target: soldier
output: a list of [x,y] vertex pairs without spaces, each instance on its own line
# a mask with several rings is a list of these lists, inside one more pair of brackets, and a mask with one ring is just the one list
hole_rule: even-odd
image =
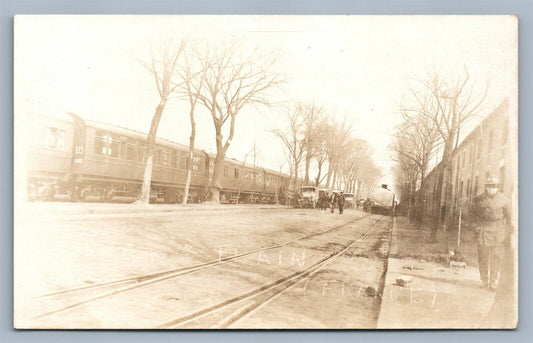
[[345,201],[345,197],[343,192],[341,191],[337,198],[337,202],[339,209],[339,214],[342,214],[343,212]]
[[478,235],[478,260],[480,276],[483,286],[495,290],[497,286],[500,269],[505,245],[509,243],[511,230],[510,219],[510,202],[507,197],[500,193],[498,188],[499,182],[497,178],[490,177],[486,179],[485,188],[485,192],[475,198],[471,210],[470,217],[473,224]]
[[335,205],[336,201],[337,203],[336,197],[337,199],[337,194],[334,192],[333,192],[330,198],[331,213],[334,213]]

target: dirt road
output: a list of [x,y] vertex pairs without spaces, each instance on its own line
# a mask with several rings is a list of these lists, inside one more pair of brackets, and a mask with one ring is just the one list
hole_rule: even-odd
[[15,320],[18,327],[69,328],[375,328],[380,302],[380,293],[390,241],[391,219],[379,216],[349,209],[342,215],[308,209],[266,208],[238,206],[157,211],[115,211],[112,203],[105,211],[83,211],[69,203],[67,210],[31,212],[16,221],[15,240]]

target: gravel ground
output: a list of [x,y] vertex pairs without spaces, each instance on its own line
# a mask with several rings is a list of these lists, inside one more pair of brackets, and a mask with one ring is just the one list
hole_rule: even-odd
[[[344,234],[316,236],[302,244],[294,244],[248,256],[229,265],[216,267],[210,274],[190,274],[186,277],[136,289],[127,296],[114,296],[99,300],[93,305],[83,305],[68,315],[35,321],[30,318],[73,302],[79,294],[44,297],[48,293],[166,271],[205,262],[215,261],[258,249],[279,244],[344,224],[367,215],[362,211],[348,210],[342,215],[307,209],[289,209],[277,206],[254,206],[238,205],[204,206],[155,205],[133,208],[126,204],[31,203],[15,216],[15,322],[17,327],[64,327],[151,328],[156,323],[202,308],[216,300],[261,286],[270,280],[293,272],[294,266],[310,263],[330,252],[361,229],[355,226]],[[388,226],[386,224],[365,250],[347,254],[325,269],[309,278],[308,282],[292,289],[249,315],[237,327],[353,327],[370,328],[374,326],[379,308],[379,297],[363,295],[361,290],[368,285],[378,288],[384,270],[381,246],[387,239]],[[98,289],[82,292],[84,299],[99,293]],[[225,277],[222,288],[216,283],[221,276]],[[117,307],[116,315],[105,312]]]

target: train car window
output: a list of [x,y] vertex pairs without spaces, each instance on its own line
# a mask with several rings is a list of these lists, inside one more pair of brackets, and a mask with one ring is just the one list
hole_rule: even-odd
[[187,153],[183,151],[180,151],[179,154],[179,169],[186,170],[187,168]]
[[153,155],[153,164],[156,165],[160,165],[161,163],[161,151],[160,149],[156,147],[154,150]]
[[145,162],[146,162],[146,152],[147,154],[146,142],[144,141],[140,141],[139,144],[139,154],[138,161]]
[[123,137],[121,137],[120,155],[121,160],[122,159],[126,159],[127,151],[127,142],[125,138]]
[[111,135],[107,137],[109,137],[108,144],[108,154],[112,157],[118,158],[119,157],[120,145],[120,141],[118,137],[116,136],[111,136]]
[[200,171],[201,169],[201,157],[197,156],[195,156],[193,157],[193,161],[192,170],[195,171]]
[[170,166],[173,168],[177,168],[178,164],[177,165],[178,161],[177,151],[175,149],[171,149],[170,152]]
[[103,155],[107,155],[113,157],[119,157],[120,147],[120,141],[118,136],[110,135],[103,131],[97,131],[95,139],[95,154]]
[[136,145],[134,140],[129,140],[127,144],[127,148],[126,157],[127,160],[135,160],[136,158]]
[[169,150],[166,148],[162,148],[161,151],[161,165],[166,166],[170,165],[169,164]]
[[60,150],[64,150],[64,145],[65,131],[57,128],[52,127],[48,127],[46,131],[46,144],[47,148],[52,149]]
[[96,133],[95,140],[95,149],[94,153],[100,155],[108,155],[106,143],[107,141],[107,136],[105,132],[101,131],[97,131]]

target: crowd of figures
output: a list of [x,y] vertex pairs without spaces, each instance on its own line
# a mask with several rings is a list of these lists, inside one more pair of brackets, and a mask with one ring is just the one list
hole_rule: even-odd
[[343,213],[346,200],[345,197],[344,192],[340,191],[342,192],[337,193],[335,192],[329,196],[326,194],[320,194],[317,205],[319,209],[325,211],[329,208],[331,209],[331,213],[334,213],[336,207],[338,208],[339,214]]

